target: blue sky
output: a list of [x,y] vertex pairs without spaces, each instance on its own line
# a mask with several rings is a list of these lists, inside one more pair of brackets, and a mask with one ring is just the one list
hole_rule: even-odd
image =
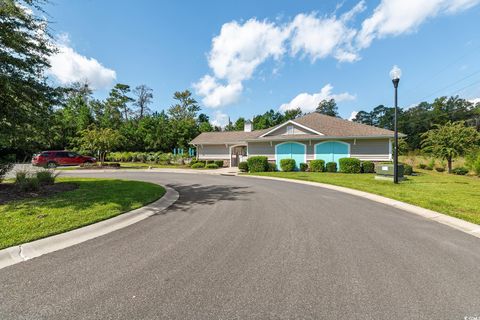
[[173,103],[172,96],[174,91],[190,89],[206,113],[218,124],[224,124],[228,116],[233,120],[240,116],[250,117],[271,108],[284,110],[298,106],[310,112],[319,99],[333,97],[337,100],[341,116],[348,119],[354,111],[369,110],[380,104],[391,105],[393,89],[388,74],[394,63],[404,71],[400,85],[400,106],[407,106],[442,95],[458,94],[469,99],[480,98],[480,0],[436,0],[330,1],[169,1],[57,0],[47,6],[52,32],[58,38],[59,54],[52,58],[51,78],[62,85],[85,78],[96,87],[95,96],[104,97],[116,81],[133,86],[145,84],[154,89],[154,110],[164,109]]

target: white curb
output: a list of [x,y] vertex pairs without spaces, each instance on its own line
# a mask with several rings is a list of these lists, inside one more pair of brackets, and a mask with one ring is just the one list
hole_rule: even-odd
[[120,229],[128,226],[145,219],[164,210],[178,200],[179,196],[178,191],[166,186],[162,186],[167,190],[163,197],[154,202],[142,207],[103,221],[60,234],[0,250],[0,269],[24,261],[55,251],[60,250]]
[[480,238],[480,225],[469,222],[453,217],[434,211],[410,204],[389,198],[366,192],[339,186],[315,182],[283,178],[260,176],[241,175],[241,177],[264,179],[282,181],[319,187],[346,193],[384,204],[424,217],[424,218],[438,222],[469,234],[478,238]]

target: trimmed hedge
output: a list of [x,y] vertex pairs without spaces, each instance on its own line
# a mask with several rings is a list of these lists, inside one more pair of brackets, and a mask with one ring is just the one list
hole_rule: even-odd
[[326,167],[326,172],[337,172],[337,163],[335,162],[328,162],[327,164],[326,162],[325,169]]
[[403,165],[404,169],[404,170],[403,174],[406,175],[412,175],[413,171],[413,167],[411,165],[405,164]]
[[201,168],[205,168],[205,164],[202,162],[196,162],[198,163],[194,163],[192,166],[191,164],[191,168],[196,169]]
[[264,172],[268,170],[269,169],[268,158],[265,156],[251,156],[253,157],[249,157],[247,161],[249,172]]
[[296,167],[296,161],[293,159],[281,159],[280,162],[280,166],[282,170],[282,171],[287,172],[295,171]]
[[371,161],[364,161],[362,164],[362,172],[365,173],[375,173],[375,166],[373,162]]
[[300,171],[304,172],[307,171],[308,167],[308,164],[306,163],[300,163]]
[[224,166],[224,161],[222,160],[215,160],[214,163],[215,164],[220,168]]
[[317,159],[319,160],[314,160],[310,161],[310,171],[313,172],[324,172],[325,170],[325,161],[323,160]]
[[345,173],[361,173],[361,162],[359,159],[353,158],[340,158],[339,161],[340,168],[340,172]]
[[248,172],[248,163],[245,161],[243,161],[238,164],[238,169],[242,172]]
[[269,172],[273,172],[277,171],[277,167],[276,163],[269,162],[268,165],[268,170]]
[[210,163],[206,165],[205,164],[205,168],[210,169],[217,169],[220,167],[215,163]]
[[458,175],[466,175],[469,171],[470,170],[464,167],[458,167],[453,169],[452,168],[452,173]]

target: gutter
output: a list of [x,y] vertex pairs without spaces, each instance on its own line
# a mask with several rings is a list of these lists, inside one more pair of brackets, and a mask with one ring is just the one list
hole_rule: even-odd
[[[300,140],[328,140],[335,139],[339,140],[344,139],[371,139],[369,140],[376,139],[391,139],[395,137],[393,135],[377,136],[329,136],[307,137],[302,137],[299,133],[299,135],[290,136],[286,137],[274,138],[267,138],[247,139],[246,142],[262,142],[277,141]],[[403,134],[399,134],[400,139],[408,135]]]

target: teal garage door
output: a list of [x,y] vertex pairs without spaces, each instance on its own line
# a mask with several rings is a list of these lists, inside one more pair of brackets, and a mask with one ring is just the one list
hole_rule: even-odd
[[321,143],[315,145],[315,159],[320,159],[325,161],[325,163],[332,162],[337,162],[337,170],[339,167],[339,158],[349,157],[349,144],[341,142],[325,142]]
[[293,142],[287,142],[289,143],[284,143],[276,145],[275,149],[276,153],[276,163],[278,170],[281,170],[280,163],[280,159],[294,159],[296,163],[296,170],[300,169],[298,164],[306,162],[306,147],[304,144]]

